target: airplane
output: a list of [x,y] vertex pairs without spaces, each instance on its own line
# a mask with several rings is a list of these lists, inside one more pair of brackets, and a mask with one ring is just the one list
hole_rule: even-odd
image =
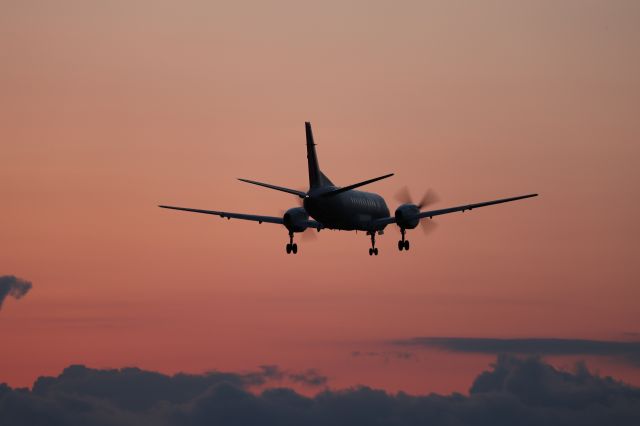
[[421,222],[424,230],[428,230],[427,221],[436,216],[457,212],[463,212],[486,206],[515,201],[538,196],[536,193],[446,208],[422,211],[422,209],[435,202],[436,198],[432,191],[427,191],[420,203],[414,204],[406,189],[400,192],[398,197],[402,203],[391,216],[385,200],[378,194],[355,190],[358,188],[391,177],[392,173],[342,187],[337,186],[320,170],[310,121],[305,123],[309,184],[307,192],[242,178],[237,179],[243,182],[295,195],[302,200],[302,206],[288,209],[282,216],[268,216],[160,205],[158,207],[169,209],[213,215],[223,218],[245,220],[283,225],[288,231],[290,241],[286,245],[286,254],[298,253],[298,247],[294,240],[294,234],[314,229],[319,231],[323,229],[351,231],[364,231],[370,238],[369,256],[378,255],[376,244],[376,235],[382,235],[386,226],[394,224],[399,228],[401,235],[398,245],[399,251],[407,251],[411,248],[405,232],[416,228]]

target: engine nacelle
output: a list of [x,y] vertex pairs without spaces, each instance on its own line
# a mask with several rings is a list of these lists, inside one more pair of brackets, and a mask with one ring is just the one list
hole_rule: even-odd
[[399,206],[395,211],[395,215],[396,223],[400,228],[409,229],[413,229],[417,226],[420,221],[418,214],[420,213],[420,209],[414,204],[408,204],[410,203]]
[[283,217],[284,224],[286,228],[290,231],[295,232],[303,232],[308,228],[306,223],[309,219],[309,215],[304,208],[300,207],[295,207],[287,210]]

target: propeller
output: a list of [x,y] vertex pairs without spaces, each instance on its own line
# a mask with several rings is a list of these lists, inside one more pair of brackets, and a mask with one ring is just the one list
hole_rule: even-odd
[[313,242],[317,240],[318,239],[317,234],[316,236],[317,232],[314,228],[307,228],[303,233],[302,231],[301,239],[306,242]]
[[422,218],[424,219],[420,220],[420,225],[424,235],[428,235],[432,233],[438,227],[438,223],[433,221],[432,219],[426,218]]
[[396,200],[403,204],[414,204],[421,210],[425,207],[438,202],[440,199],[436,193],[431,189],[427,189],[424,194],[420,202],[416,204],[412,200],[411,195],[407,186],[403,186],[395,195]]
[[[424,193],[419,203],[414,203],[410,192],[407,186],[400,188],[395,195],[396,200],[403,204],[413,204],[417,206],[419,210],[441,201],[439,197],[432,189],[427,189]],[[437,223],[428,218],[423,218],[420,222],[421,227],[424,234],[427,235],[433,232],[437,227]]]

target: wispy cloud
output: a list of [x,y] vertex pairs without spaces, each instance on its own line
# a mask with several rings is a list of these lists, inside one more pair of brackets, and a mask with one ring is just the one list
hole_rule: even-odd
[[351,356],[355,358],[379,358],[387,362],[393,359],[400,360],[404,360],[417,359],[415,353],[407,351],[361,351],[357,350],[351,352]]
[[19,299],[26,295],[32,287],[32,283],[28,281],[24,280],[12,275],[5,275],[0,277],[0,310],[3,303],[7,296],[11,296],[15,298],[15,299]]
[[307,386],[323,386],[327,384],[328,378],[320,373],[315,369],[309,369],[303,372],[295,373],[290,373],[286,376],[290,381]]
[[328,378],[315,369],[308,369],[304,371],[297,371],[283,370],[276,365],[262,365],[259,371],[244,373],[240,376],[245,385],[263,385],[269,382],[287,382],[299,384],[310,387],[316,387],[326,385]]
[[612,341],[577,339],[547,338],[488,338],[466,337],[417,337],[411,339],[395,341],[396,345],[430,347],[455,352],[497,354],[504,353],[534,355],[595,356],[618,357],[633,365],[640,367],[640,341]]

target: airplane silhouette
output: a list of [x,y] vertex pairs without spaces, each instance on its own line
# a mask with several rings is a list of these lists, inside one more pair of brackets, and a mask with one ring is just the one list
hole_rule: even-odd
[[375,246],[377,234],[382,235],[386,225],[397,224],[401,233],[401,238],[398,242],[398,249],[402,251],[410,248],[409,240],[405,238],[407,230],[416,228],[421,222],[426,233],[429,228],[426,220],[440,215],[464,211],[486,206],[514,201],[537,196],[539,194],[531,194],[434,210],[422,211],[423,208],[437,201],[434,193],[428,190],[418,204],[413,203],[406,189],[400,191],[398,197],[402,203],[391,216],[384,199],[378,194],[354,190],[360,187],[393,176],[393,173],[338,188],[319,168],[311,126],[310,122],[305,122],[309,183],[309,188],[307,192],[246,179],[238,179],[244,182],[296,195],[302,199],[303,206],[288,209],[283,216],[266,216],[158,205],[162,208],[214,215],[229,219],[238,219],[284,225],[289,234],[289,242],[286,246],[286,252],[296,254],[298,250],[297,244],[293,242],[294,233],[301,233],[309,229],[325,229],[355,231],[365,231],[371,240],[369,255],[378,255],[378,250]]

